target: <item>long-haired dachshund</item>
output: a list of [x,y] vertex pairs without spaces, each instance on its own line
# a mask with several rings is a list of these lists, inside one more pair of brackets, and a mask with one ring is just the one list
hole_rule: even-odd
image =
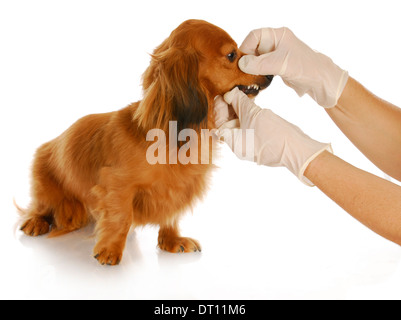
[[[256,76],[245,74],[238,67],[238,61],[242,54],[236,44],[225,31],[204,21],[190,20],[180,25],[153,53],[150,65],[143,76],[143,100],[116,112],[90,115],[79,120],[57,138],[41,146],[36,152],[32,172],[32,202],[26,210],[19,209],[23,219],[21,230],[31,237],[48,233],[52,236],[58,236],[84,227],[91,221],[95,222],[96,243],[93,254],[100,264],[117,265],[121,260],[128,233],[131,227],[151,224],[160,226],[158,241],[160,249],[175,253],[200,251],[200,244],[194,239],[181,237],[178,228],[179,217],[204,194],[208,184],[208,178],[213,168],[213,163],[182,163],[152,164],[147,161],[147,150],[154,142],[147,139],[148,131],[155,129],[163,130],[168,137],[171,130],[170,121],[176,121],[178,130],[189,128],[197,133],[200,142],[202,129],[214,129],[214,98],[227,92],[237,86],[247,94],[253,96],[270,84],[272,77]],[[166,151],[169,155],[178,153],[183,142],[166,139]],[[199,143],[199,153],[209,152],[210,146]]]

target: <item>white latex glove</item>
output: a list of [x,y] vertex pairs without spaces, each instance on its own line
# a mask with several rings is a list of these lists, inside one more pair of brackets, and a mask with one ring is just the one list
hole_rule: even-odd
[[301,96],[307,93],[321,106],[327,108],[332,108],[336,105],[344,89],[349,77],[348,73],[340,68],[328,57],[318,52],[313,50],[295,36],[293,32],[287,28],[274,29],[270,28],[265,28],[252,31],[245,40],[239,49],[248,55],[241,58],[239,62],[239,66],[242,71],[250,74],[259,75],[279,75],[288,86],[292,88]]
[[[287,168],[303,182],[310,186],[314,185],[303,175],[310,162],[325,150],[332,152],[331,145],[318,142],[312,139],[305,134],[297,127],[276,115],[270,110],[266,109],[262,109],[258,106],[241,91],[236,88],[224,96],[224,101],[222,97],[217,97],[215,101],[216,124],[219,129],[215,133],[219,138],[223,137],[225,141],[237,156],[243,159],[243,154],[246,148],[254,151],[249,160],[257,162],[260,165],[264,165],[274,167],[278,167],[282,166]],[[234,110],[239,119],[234,119],[232,111],[230,109]],[[244,130],[248,130],[248,139],[244,140],[246,136]],[[253,138],[249,138],[249,133],[253,134]],[[250,142],[255,144],[250,147]]]

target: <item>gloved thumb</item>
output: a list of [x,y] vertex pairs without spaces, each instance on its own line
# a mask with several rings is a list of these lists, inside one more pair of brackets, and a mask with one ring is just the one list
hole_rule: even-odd
[[258,56],[248,55],[244,56],[240,59],[238,64],[240,69],[244,72],[249,74],[256,75],[282,75],[284,72],[283,67],[285,66],[285,62],[283,65],[282,58],[275,52],[271,52]]

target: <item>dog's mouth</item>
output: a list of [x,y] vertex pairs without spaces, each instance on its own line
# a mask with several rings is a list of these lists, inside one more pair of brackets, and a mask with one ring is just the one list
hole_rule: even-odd
[[275,76],[267,76],[266,75],[265,80],[262,84],[253,84],[248,86],[242,85],[237,85],[236,87],[247,95],[250,96],[256,96],[260,93],[259,92],[269,87],[274,77]]
[[236,86],[238,88],[247,95],[251,95],[254,96],[258,95],[261,89],[260,85],[254,84],[249,86],[240,85]]

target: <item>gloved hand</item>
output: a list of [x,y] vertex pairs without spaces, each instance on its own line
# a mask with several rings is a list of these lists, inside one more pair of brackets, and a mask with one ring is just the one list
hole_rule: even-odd
[[278,75],[282,77],[283,81],[297,92],[300,97],[307,93],[322,107],[329,108],[336,106],[349,78],[348,73],[340,68],[328,57],[318,52],[313,50],[295,36],[293,32],[287,28],[274,29],[270,28],[265,28],[252,31],[245,40],[239,49],[248,55],[241,58],[239,62],[239,66],[242,71],[250,74],[259,75]]
[[[222,97],[217,97],[215,101],[216,125],[219,129],[215,133],[219,139],[223,137],[225,141],[233,151],[239,158],[243,158],[244,148],[254,151],[249,160],[254,161],[261,165],[276,167],[282,166],[286,167],[302,181],[309,186],[314,186],[308,179],[304,177],[304,173],[310,162],[325,150],[331,151],[331,145],[318,142],[305,135],[299,128],[281,118],[268,109],[262,109],[258,106],[241,91],[236,88],[224,96],[224,101]],[[239,119],[234,119],[232,108]],[[246,135],[244,130],[248,130]],[[251,132],[252,137],[248,136]]]

